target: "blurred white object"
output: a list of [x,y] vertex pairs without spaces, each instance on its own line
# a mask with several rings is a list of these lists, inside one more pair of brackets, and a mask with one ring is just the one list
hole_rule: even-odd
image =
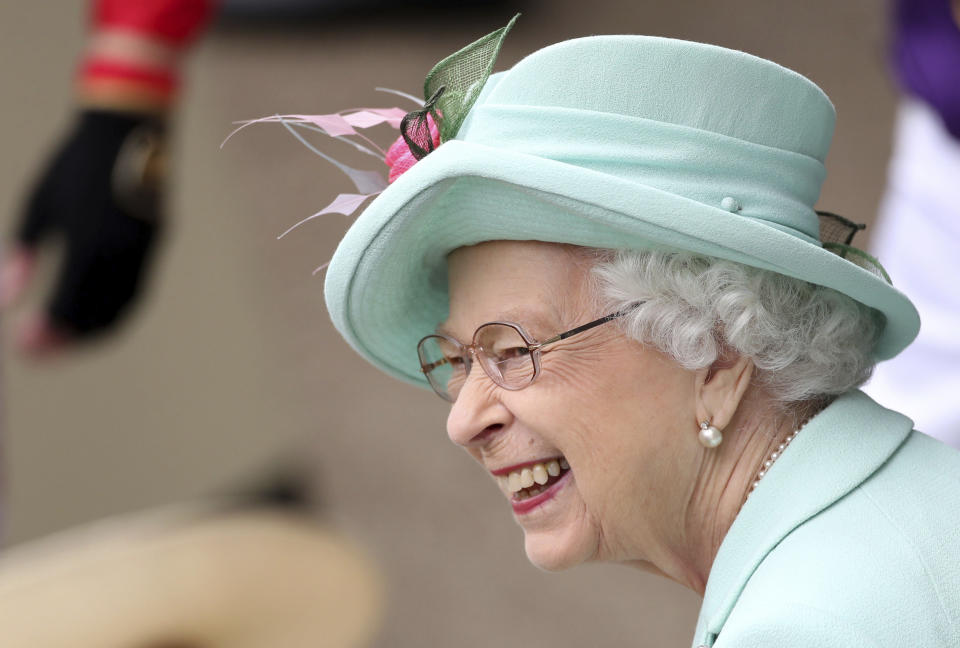
[[240,510],[200,504],[186,505],[114,518],[9,549],[0,558],[0,645],[7,648],[359,648],[369,644],[380,623],[383,585],[379,571],[365,554],[343,536],[305,516],[281,510]]
[[897,357],[879,364],[872,379],[864,390],[880,403],[913,418],[917,429],[960,449],[960,253],[960,143],[949,135],[937,114],[925,104],[906,99],[899,108],[887,188],[871,247],[894,281],[894,285],[909,296],[920,313],[922,324],[918,339]]

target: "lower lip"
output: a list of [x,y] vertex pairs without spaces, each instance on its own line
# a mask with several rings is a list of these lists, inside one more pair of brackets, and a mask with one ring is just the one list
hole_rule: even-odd
[[515,500],[511,499],[511,504],[516,515],[521,515],[526,514],[537,508],[554,497],[559,490],[564,486],[572,471],[568,470],[562,477],[545,491],[533,497],[521,500]]

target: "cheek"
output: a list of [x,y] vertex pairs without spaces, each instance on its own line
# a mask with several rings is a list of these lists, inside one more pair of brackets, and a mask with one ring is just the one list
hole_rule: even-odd
[[542,395],[543,409],[551,418],[569,421],[570,426],[590,432],[589,436],[597,441],[601,438],[614,449],[633,445],[631,432],[649,432],[672,426],[671,422],[678,419],[685,410],[687,386],[692,385],[691,374],[660,358],[659,354],[647,351],[639,353],[628,346],[626,351],[615,353],[565,351],[544,358],[541,380],[529,389],[537,388]]
[[541,380],[527,389],[536,391],[537,408],[526,412],[529,425],[536,429],[565,455],[573,467],[579,489],[587,496],[607,488],[606,483],[625,471],[624,460],[636,454],[636,421],[639,417],[635,403],[636,391],[606,370],[604,366],[584,361],[582,356],[558,354],[544,370]]
[[585,498],[596,502],[610,499],[612,494],[642,488],[642,484],[670,452],[685,417],[695,419],[690,401],[694,382],[692,373],[678,367],[658,353],[646,350],[630,355],[628,349],[626,353],[608,354],[601,358],[589,353],[558,354],[555,358],[545,358],[543,380],[529,389],[538,387],[543,391],[541,424],[548,419],[553,425],[552,436],[575,469],[578,486]]

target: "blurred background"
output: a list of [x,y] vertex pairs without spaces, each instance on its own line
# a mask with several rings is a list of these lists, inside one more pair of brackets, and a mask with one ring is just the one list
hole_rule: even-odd
[[[107,340],[44,362],[26,361],[9,348],[11,314],[4,323],[3,393],[5,543],[10,547],[90,520],[247,487],[286,463],[307,467],[326,519],[373,559],[385,582],[385,602],[373,646],[506,645],[684,646],[690,643],[699,597],[655,576],[611,566],[586,566],[561,574],[545,574],[526,563],[521,536],[501,495],[469,457],[445,439],[445,406],[435,395],[392,381],[355,356],[330,325],[323,303],[323,277],[310,272],[329,258],[350,221],[340,215],[324,215],[279,241],[276,235],[352,187],[344,177],[273,123],[249,128],[220,148],[234,121],[281,113],[326,113],[356,106],[406,106],[403,100],[373,91],[381,85],[420,94],[425,73],[443,56],[506,23],[518,9],[523,15],[506,41],[495,69],[505,69],[533,50],[562,39],[594,34],[637,33],[706,41],[770,58],[815,80],[835,102],[839,118],[820,207],[871,223],[882,194],[896,99],[885,58],[887,4],[880,0],[769,2],[763,0],[607,1],[544,0],[333,12],[298,20],[220,20],[196,45],[186,62],[184,91],[173,122],[169,226],[143,302],[127,326]],[[0,229],[9,233],[29,183],[68,124],[75,64],[85,35],[86,3],[7,2],[0,4],[0,73],[4,92],[0,137]]]

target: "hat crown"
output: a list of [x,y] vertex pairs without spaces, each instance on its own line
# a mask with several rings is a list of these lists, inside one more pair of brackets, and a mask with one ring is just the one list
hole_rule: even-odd
[[835,109],[826,94],[809,79],[780,65],[743,52],[706,44],[652,36],[617,35],[587,37],[565,41],[539,50],[517,63],[511,70],[492,76],[477,104],[519,105],[563,108],[609,113],[688,127],[812,157],[822,163],[827,155],[835,123]]
[[800,75],[774,63],[735,50],[678,40],[643,36],[597,36],[562,42],[531,54],[508,71],[490,77],[455,139],[570,165],[749,218],[819,245],[819,222],[814,209],[826,174],[824,164],[836,116],[831,102],[817,86]]

